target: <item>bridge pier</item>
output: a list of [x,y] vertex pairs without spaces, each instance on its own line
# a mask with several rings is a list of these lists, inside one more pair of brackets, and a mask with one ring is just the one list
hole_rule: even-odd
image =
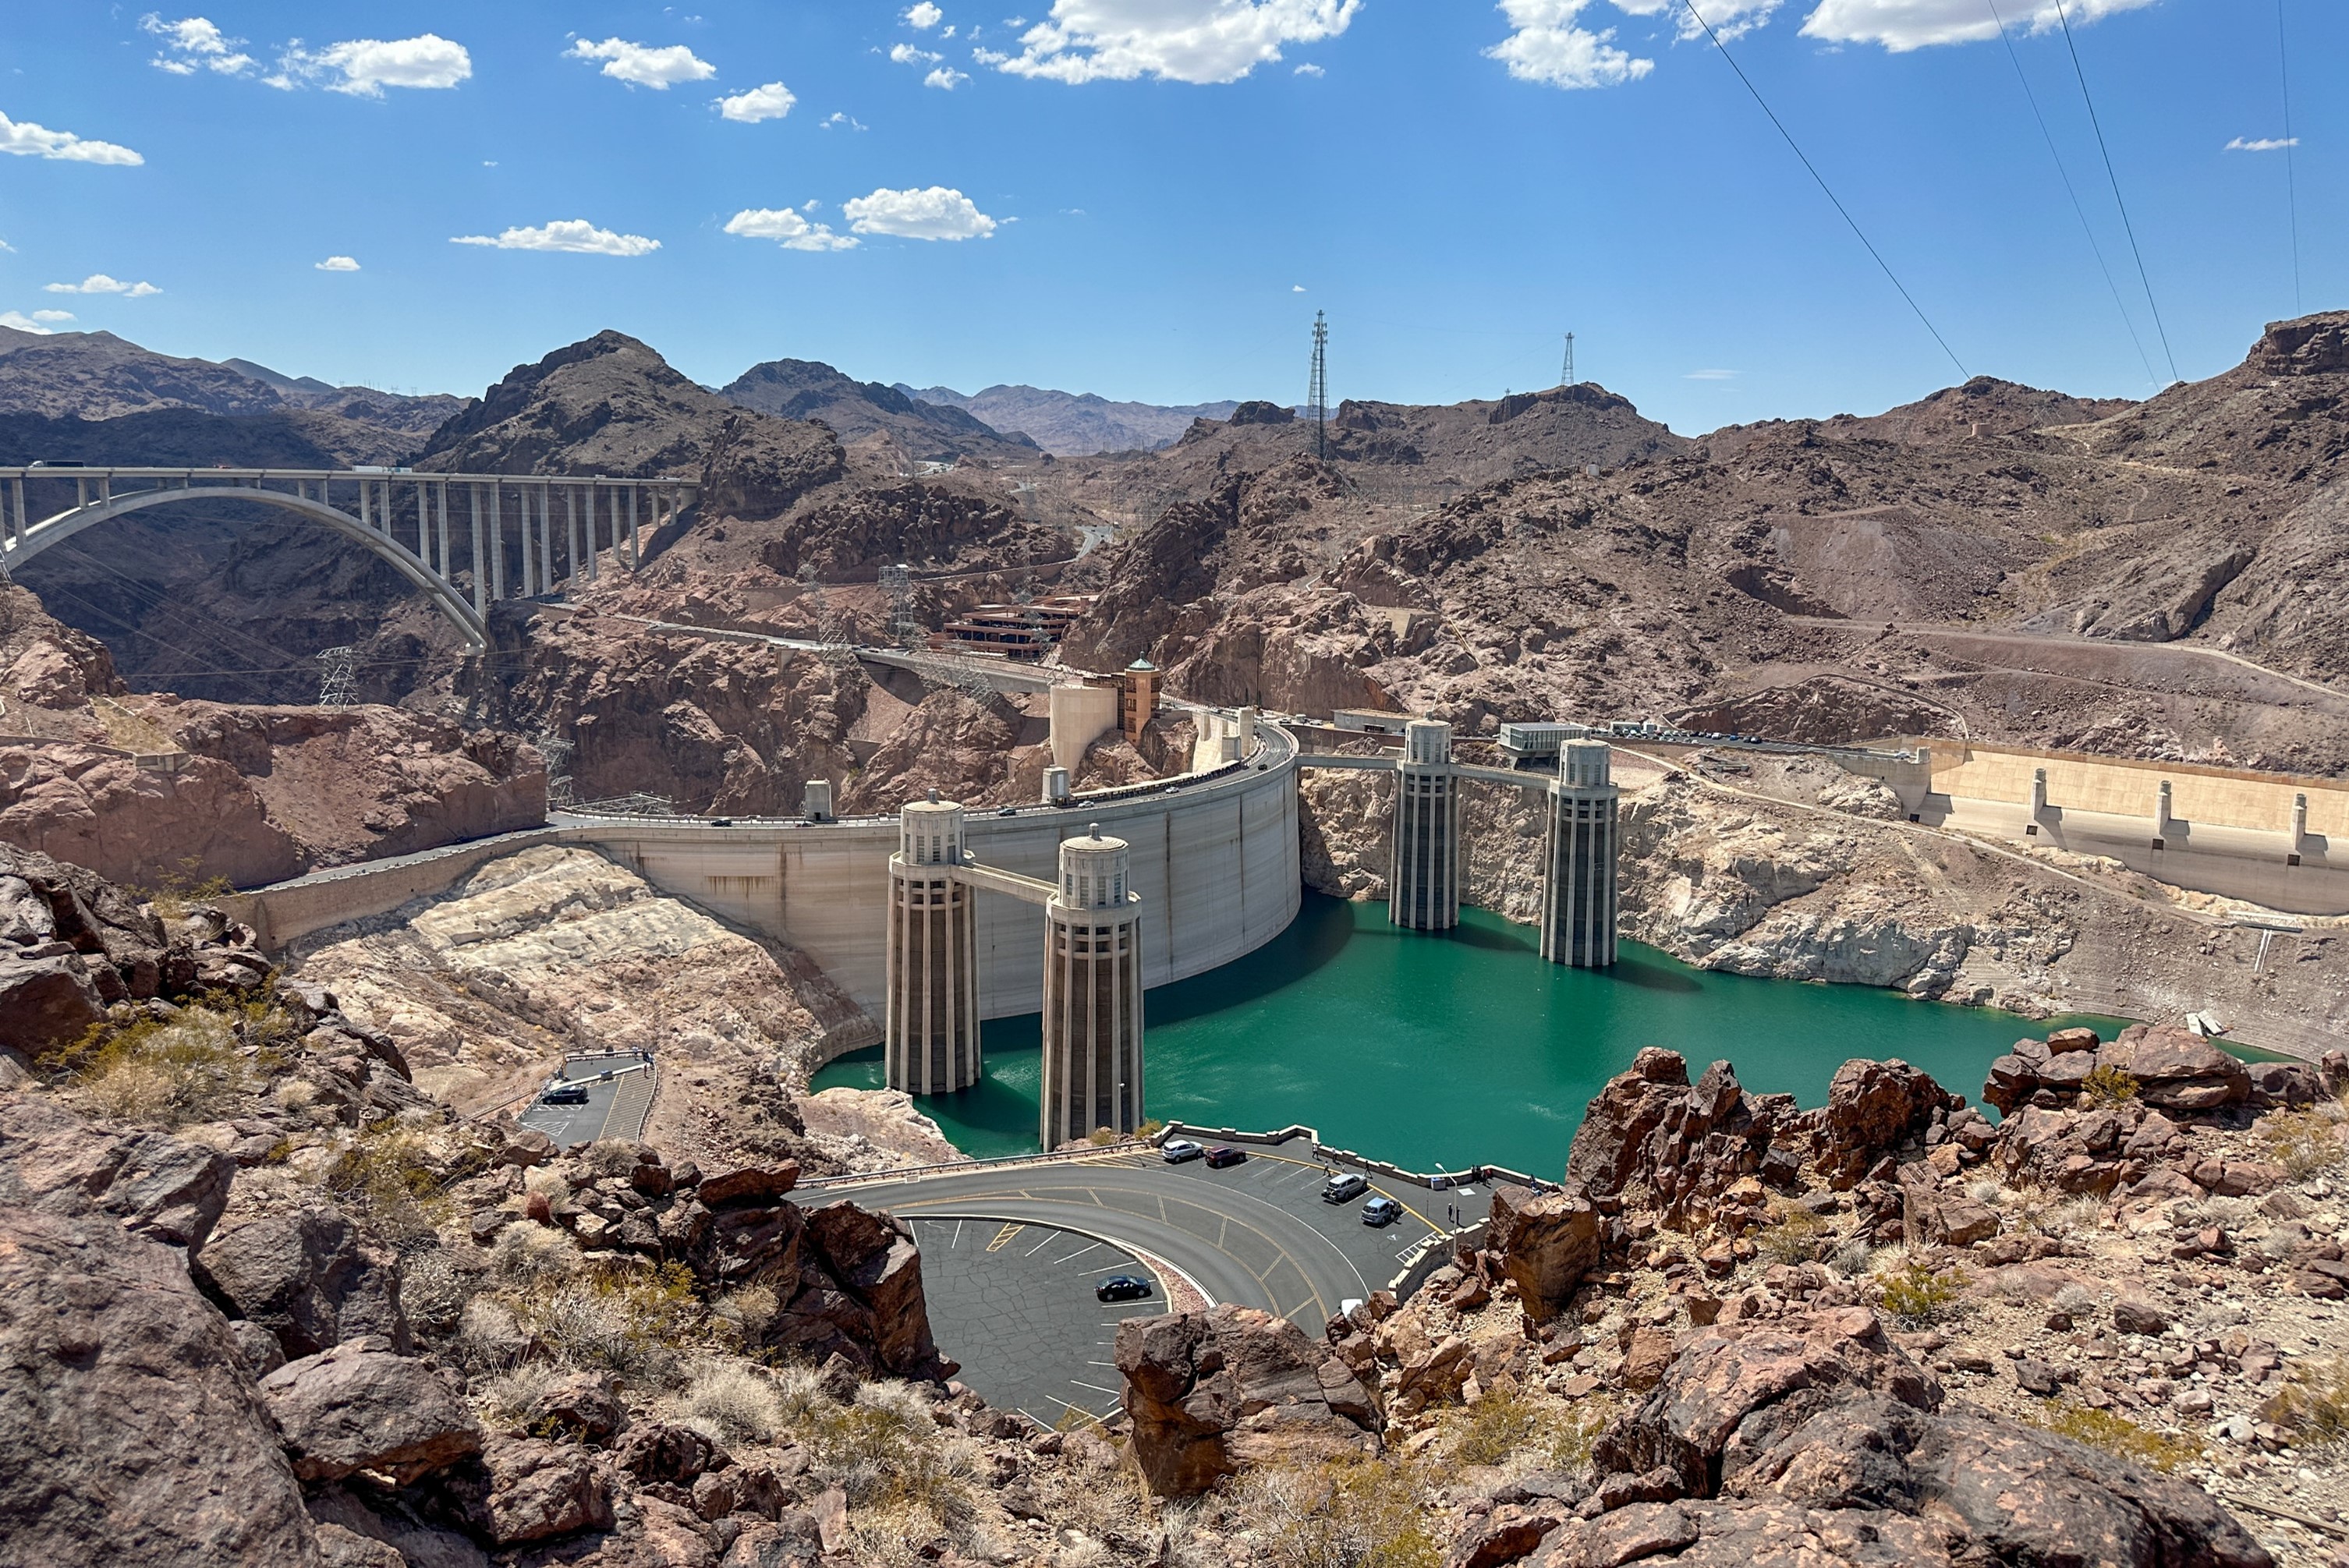
[[1542,956],[1553,963],[1577,967],[1608,967],[1616,961],[1618,911],[1618,788],[1611,783],[1609,748],[1602,742],[1568,742],[1562,749],[1559,775],[1547,791],[1549,813],[1541,940]]
[[1396,789],[1389,892],[1390,923],[1412,930],[1447,930],[1458,925],[1458,838],[1457,784],[1452,767],[1452,729],[1447,723],[1416,719],[1406,726],[1403,756],[1396,765]]

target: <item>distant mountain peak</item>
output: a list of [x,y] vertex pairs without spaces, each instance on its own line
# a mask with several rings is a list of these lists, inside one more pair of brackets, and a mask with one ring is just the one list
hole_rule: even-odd
[[926,404],[958,408],[999,429],[1019,429],[1047,451],[1068,457],[1107,451],[1155,450],[1174,444],[1196,418],[1223,419],[1238,405],[1230,401],[1179,407],[1114,401],[1092,393],[1079,394],[1018,384],[998,384],[968,396],[941,386],[917,389],[900,382],[893,390]]

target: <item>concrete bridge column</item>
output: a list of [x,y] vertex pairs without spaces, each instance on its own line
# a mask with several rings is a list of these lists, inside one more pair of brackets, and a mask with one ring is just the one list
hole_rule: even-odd
[[2159,783],[2156,807],[2155,835],[2158,841],[2166,841],[2174,830],[2175,820],[2172,813],[2173,792],[2171,781],[2163,779]]
[[485,617],[489,593],[489,572],[485,559],[481,490],[480,484],[468,485],[471,505],[471,557],[473,579],[473,603],[476,614]]
[[1058,889],[1046,905],[1042,1022],[1040,1145],[1048,1150],[1103,1126],[1124,1134],[1137,1130],[1143,1115],[1143,1042],[1140,896],[1129,890],[1130,847],[1125,840],[1102,836],[1095,824],[1085,837],[1061,843]]
[[1559,776],[1547,791],[1549,812],[1542,926],[1542,954],[1550,962],[1575,967],[1607,967],[1616,961],[1618,928],[1618,789],[1611,784],[1609,749],[1604,743],[1568,742],[1562,750]]
[[1390,888],[1390,923],[1408,929],[1444,930],[1458,923],[1458,783],[1451,766],[1452,727],[1443,722],[1420,720],[1406,724],[1404,753],[1397,767]]
[[2305,792],[2298,792],[2294,795],[2291,819],[2291,851],[2295,854],[2301,853],[2307,840],[2308,798]]
[[2030,798],[2030,814],[2033,822],[2041,820],[2048,810],[2048,793],[2047,769],[2036,768],[2033,771]]
[[909,804],[901,811],[900,849],[889,861],[889,903],[885,956],[885,1067],[888,1087],[919,1094],[949,1092],[976,1083],[982,1067],[978,995],[976,894],[954,874],[966,859],[964,809],[957,803],[937,800],[934,791],[929,800]]

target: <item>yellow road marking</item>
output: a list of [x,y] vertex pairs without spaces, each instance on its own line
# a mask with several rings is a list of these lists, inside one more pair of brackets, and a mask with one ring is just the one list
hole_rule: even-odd
[[1025,1228],[1024,1224],[1007,1222],[993,1239],[988,1244],[984,1251],[993,1253],[1002,1248]]

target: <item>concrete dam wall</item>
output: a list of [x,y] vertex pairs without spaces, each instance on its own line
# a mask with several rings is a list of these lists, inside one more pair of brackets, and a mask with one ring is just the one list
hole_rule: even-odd
[[[746,929],[802,948],[877,1020],[884,1003],[887,860],[899,845],[895,817],[833,822],[738,820],[724,828],[700,819],[560,817],[546,828],[311,875],[221,901],[272,949],[341,922],[387,913],[409,901],[445,891],[489,860],[549,841],[595,846],[654,884]],[[1287,927],[1300,907],[1296,744],[1276,726],[1261,725],[1249,757],[1204,775],[1074,798],[1069,804],[970,812],[967,842],[979,864],[1048,880],[1055,876],[1061,841],[1084,835],[1092,825],[1131,844],[1132,887],[1142,895],[1143,984],[1153,987],[1197,975],[1255,951]],[[1039,909],[998,892],[978,894],[980,1016],[999,1018],[1040,1008],[1044,923]]]

